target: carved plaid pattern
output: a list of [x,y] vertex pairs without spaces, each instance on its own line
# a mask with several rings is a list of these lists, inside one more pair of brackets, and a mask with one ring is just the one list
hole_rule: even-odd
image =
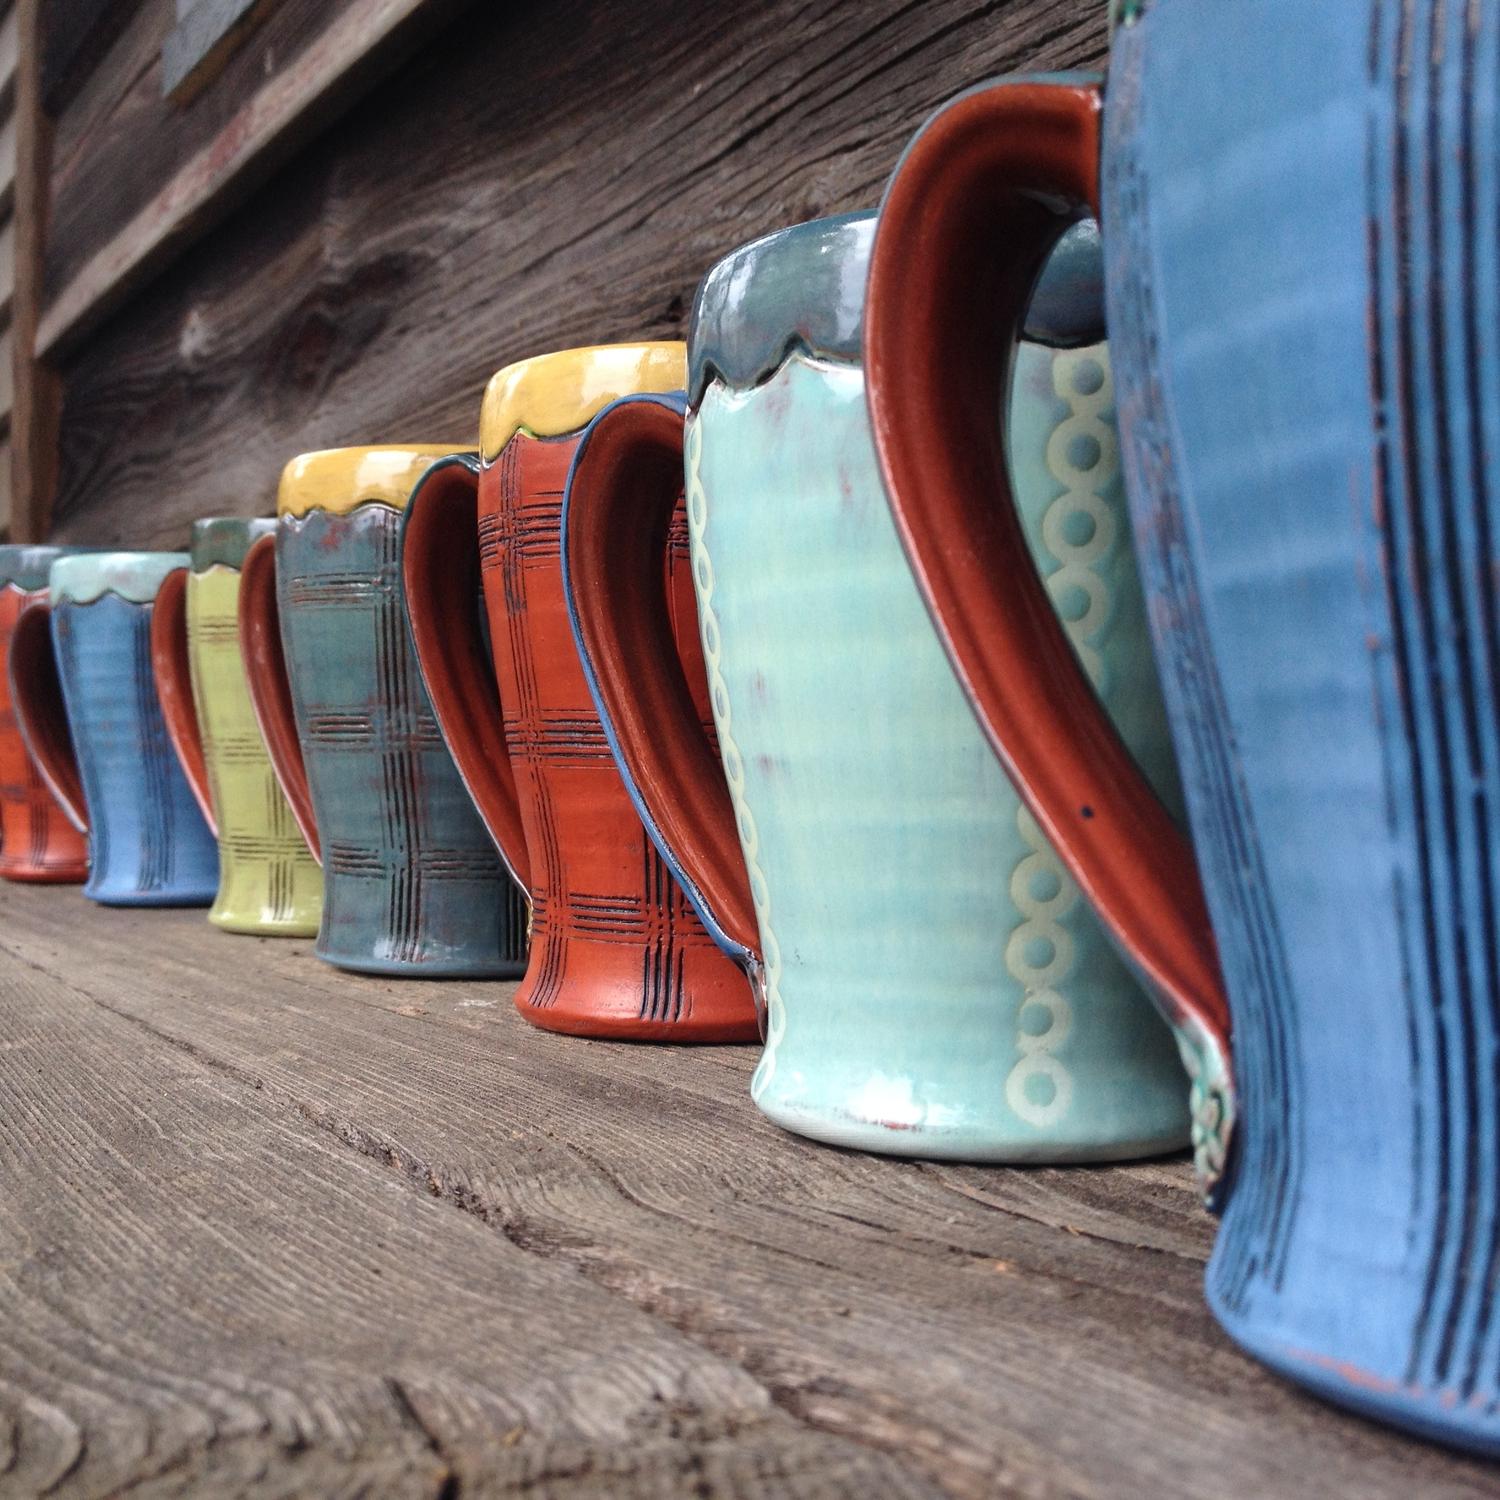
[[320,512],[283,525],[278,544],[278,585],[297,719],[314,807],[324,844],[325,916],[320,949],[337,962],[367,960],[403,965],[472,965],[477,973],[520,962],[525,950],[525,901],[504,870],[441,739],[410,643],[399,586],[399,513],[371,503],[341,517]]
[[28,593],[11,583],[0,589],[0,874],[8,878],[81,881],[86,877],[88,862],[86,839],[74,829],[38,774],[22,740],[9,693],[8,664],[10,634],[23,607],[46,592]]
[[[744,978],[713,943],[647,835],[619,776],[575,651],[562,588],[560,530],[563,489],[576,438],[542,440],[517,436],[483,476],[478,537],[506,737],[515,772],[532,873],[532,956],[520,1003],[544,1009],[557,1005],[580,944],[591,948],[590,975],[639,988],[639,1020],[671,1023],[690,1019],[695,1001],[723,986],[750,1007]],[[674,627],[705,726],[710,722],[690,575],[685,517],[680,506],[671,530],[668,575]]]
[[240,652],[237,618],[239,573],[220,564],[193,574],[188,584],[187,609],[193,689],[211,795],[218,823],[221,877],[214,915],[219,920],[262,923],[315,932],[321,907],[322,878],[280,789],[256,723]]

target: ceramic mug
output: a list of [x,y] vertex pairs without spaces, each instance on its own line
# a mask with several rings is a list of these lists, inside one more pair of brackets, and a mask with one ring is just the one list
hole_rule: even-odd
[[77,829],[89,836],[90,866],[83,894],[103,904],[129,906],[209,905],[217,888],[218,862],[214,841],[173,753],[155,693],[150,658],[151,621],[158,587],[170,571],[186,563],[186,554],[163,552],[105,552],[61,556],[50,565],[47,600],[30,603],[17,620],[11,642],[10,689],[26,744],[45,782]]
[[[627,392],[680,388],[685,370],[681,343],[592,347],[543,356],[505,368],[490,383],[483,406],[481,466],[452,461],[431,471],[412,500],[403,541],[403,570],[413,637],[442,731],[479,809],[517,878],[530,891],[533,911],[531,960],[514,1002],[525,1018],[542,1027],[585,1035],[668,1041],[751,1041],[758,1033],[753,999],[742,973],[717,949],[644,830],[615,766],[574,646],[563,593],[559,538],[563,485],[579,436],[597,410]],[[707,704],[692,618],[684,533],[670,553],[671,590],[680,610],[676,645]],[[482,582],[493,654],[491,667],[473,604]]]
[[[766,1002],[769,1032],[751,1090],[760,1109],[785,1128],[843,1145],[903,1155],[1003,1161],[1105,1160],[1162,1152],[1187,1142],[1184,1076],[1170,1036],[995,763],[944,659],[899,546],[875,465],[860,365],[861,303],[875,216],[866,213],[799,225],[743,246],[708,272],[693,312],[687,409],[670,399],[623,401],[598,417],[581,443],[568,486],[565,555],[574,622],[608,733],[645,820],[711,929],[753,974]],[[1100,693],[1159,786],[1177,790],[1118,478],[1107,349],[1087,341],[1076,349],[1023,345],[1011,411],[1027,536]],[[693,574],[719,750],[703,734],[669,638],[660,562],[684,462]],[[1072,342],[1096,340],[1100,316],[1097,240],[1085,234],[1069,247],[1041,300]]]
[[[914,141],[887,192],[873,263],[865,334],[870,403],[889,493],[923,590],[985,728],[1083,885],[1178,1025],[1194,1069],[1199,1168],[1224,1218],[1206,1274],[1210,1305],[1235,1339],[1287,1375],[1349,1406],[1446,1440],[1500,1453],[1500,1331],[1493,1286],[1500,1255],[1500,716],[1494,570],[1500,523],[1500,253],[1493,222],[1500,174],[1500,5],[1372,0],[1328,7],[1276,0],[1249,7],[1132,0],[1115,34],[1107,95],[1085,77],[991,83],[954,101]],[[1138,777],[1044,612],[1007,502],[1002,434],[987,419],[1009,363],[1025,287],[1068,222],[1101,209],[1123,454],[1151,619],[1195,837],[1197,858]],[[962,409],[947,399],[955,381],[975,392]]]
[[55,558],[88,549],[13,544],[0,546],[0,878],[31,883],[82,883],[89,873],[87,837],[74,826],[40,774],[25,745],[10,699],[9,662],[11,636],[21,611],[32,602],[45,601],[48,569]]
[[412,651],[399,588],[397,540],[403,510],[417,477],[449,449],[431,446],[334,449],[302,455],[288,464],[281,479],[276,532],[251,544],[242,572],[239,611],[240,640],[255,712],[281,786],[325,878],[317,954],[332,964],[357,972],[418,977],[507,976],[521,972],[526,958],[525,901],[501,865],[439,735]]
[[275,520],[214,517],[193,523],[190,567],[172,571],[159,589],[152,622],[152,662],[158,697],[173,746],[200,807],[219,843],[220,886],[208,920],[225,931],[264,936],[314,936],[318,930],[323,881],[276,779],[257,724],[241,654],[237,627],[240,572],[246,553],[256,537],[275,534]]

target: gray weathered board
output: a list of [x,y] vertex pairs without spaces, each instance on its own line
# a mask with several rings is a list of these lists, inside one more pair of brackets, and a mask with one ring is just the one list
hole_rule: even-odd
[[1366,1425],[1288,1387],[1236,1351],[1210,1321],[1199,1291],[1213,1224],[1196,1204],[1184,1160],[1105,1169],[1004,1170],[893,1161],[823,1148],[781,1133],[757,1115],[745,1092],[754,1049],[665,1049],[583,1042],[532,1031],[510,1007],[510,985],[360,980],[325,968],[305,943],[230,937],[209,929],[201,912],[124,912],[91,907],[75,889],[0,889],[0,1495],[576,1497],[1130,1497],[1353,1496],[1368,1500],[1494,1495],[1495,1471]]
[[[933,107],[969,83],[1005,70],[1098,64],[1105,48],[1105,0],[659,0],[496,3],[474,5],[80,345],[67,361],[57,528],[66,538],[155,544],[181,541],[192,516],[266,509],[284,460],[305,448],[397,438],[472,441],[485,379],[516,357],[587,342],[682,335],[696,282],[714,259],[746,238],[805,217],[875,204],[904,143]],[[77,262],[90,224],[112,222],[105,205],[69,191],[76,211],[60,211],[49,263]],[[90,125],[90,139],[110,137],[107,112]]]

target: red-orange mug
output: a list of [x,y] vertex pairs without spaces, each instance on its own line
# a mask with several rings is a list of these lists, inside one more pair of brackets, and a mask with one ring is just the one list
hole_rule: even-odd
[[[486,823],[518,881],[530,891],[533,913],[530,961],[515,1001],[523,1016],[545,1029],[598,1037],[677,1042],[752,1041],[759,1033],[752,991],[743,973],[713,942],[648,836],[615,765],[574,644],[563,586],[559,531],[565,481],[581,433],[598,410],[623,395],[679,389],[685,380],[685,350],[679,342],[584,348],[535,358],[503,369],[491,381],[483,406],[480,470],[460,461],[437,465],[423,478],[408,507],[401,547],[408,614],[424,678],[443,735]],[[685,522],[679,509],[668,566],[677,647],[698,694],[700,718],[709,723],[706,685],[688,565]],[[487,659],[475,608],[482,584],[494,661]]]
[[[47,597],[47,573],[53,559],[79,549],[15,544],[0,546],[0,877],[13,881],[39,883],[82,883],[88,875],[88,843],[86,834],[76,828],[40,773],[23,740],[12,703],[9,682],[12,642],[17,622],[27,605]],[[35,631],[36,668],[55,680],[56,668],[50,635],[43,616]],[[66,723],[60,710],[57,723]]]

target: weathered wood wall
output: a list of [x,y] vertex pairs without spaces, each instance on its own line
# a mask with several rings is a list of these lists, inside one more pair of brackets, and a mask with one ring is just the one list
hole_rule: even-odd
[[[931,109],[963,86],[1001,71],[1099,64],[1106,44],[1104,0],[631,0],[558,0],[546,6],[488,2],[470,7],[71,351],[64,364],[61,471],[52,529],[67,540],[179,544],[193,516],[266,510],[284,459],[307,448],[398,438],[471,440],[484,380],[505,361],[576,343],[682,334],[696,281],[716,256],[748,237],[802,218],[874,204],[902,145]],[[48,250],[54,287],[79,260],[86,212]],[[275,13],[262,29],[293,24]]]

